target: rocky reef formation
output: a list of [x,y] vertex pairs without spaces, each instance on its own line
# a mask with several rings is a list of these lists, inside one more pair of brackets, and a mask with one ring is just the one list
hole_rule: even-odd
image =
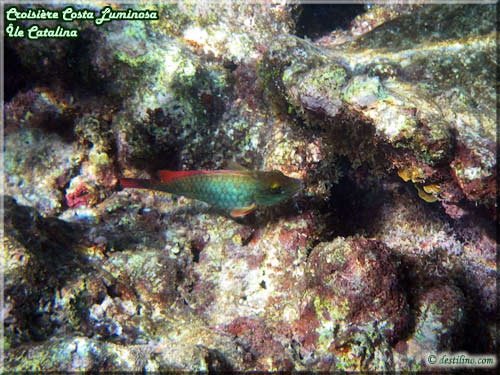
[[[496,352],[496,144],[496,37],[494,5],[429,5],[364,7],[358,15],[326,30],[314,28],[314,40],[307,38],[306,4],[184,3],[146,6],[159,12],[160,21],[115,21],[99,27],[79,20],[79,40],[6,40],[7,84],[5,109],[5,278],[4,327],[5,369],[12,371],[86,371],[99,370],[158,371],[339,371],[397,371],[429,369],[426,355],[443,351]],[[232,159],[251,169],[275,169],[304,181],[304,190],[293,200],[236,220],[195,200],[142,190],[119,190],[119,176],[151,178],[158,169],[219,169]]]

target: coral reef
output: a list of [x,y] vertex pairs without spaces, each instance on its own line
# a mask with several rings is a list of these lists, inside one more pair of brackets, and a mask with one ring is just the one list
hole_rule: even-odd
[[[428,371],[428,353],[460,351],[491,354],[497,351],[494,325],[497,313],[495,216],[496,202],[496,92],[495,5],[381,5],[356,8],[352,19],[341,19],[332,31],[304,26],[307,5],[270,2],[256,4],[183,1],[169,4],[140,4],[159,13],[159,21],[116,21],[97,27],[90,22],[75,22],[82,32],[77,40],[6,39],[7,83],[5,110],[5,226],[3,256],[5,265],[4,336],[5,371]],[[237,219],[197,201],[160,192],[119,188],[119,177],[152,178],[158,169],[222,169],[234,160],[250,169],[277,170],[303,181],[303,191],[290,200]],[[55,1],[47,9],[61,8]]]

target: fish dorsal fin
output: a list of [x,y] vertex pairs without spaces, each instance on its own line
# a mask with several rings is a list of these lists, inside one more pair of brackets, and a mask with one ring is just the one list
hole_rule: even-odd
[[242,166],[236,162],[232,160],[231,160],[226,163],[226,168],[229,170],[247,171],[248,171],[248,169]]
[[171,182],[178,179],[195,175],[230,175],[239,174],[246,175],[248,170],[235,171],[233,170],[201,170],[181,171],[159,170],[157,173],[158,179],[159,177],[160,182],[167,183]]
[[161,182],[167,183],[180,178],[204,173],[204,171],[178,171],[164,170],[160,170],[156,173]]
[[234,218],[243,217],[250,213],[256,209],[256,205],[254,204],[251,205],[246,207],[244,207],[233,209],[230,213],[230,215]]

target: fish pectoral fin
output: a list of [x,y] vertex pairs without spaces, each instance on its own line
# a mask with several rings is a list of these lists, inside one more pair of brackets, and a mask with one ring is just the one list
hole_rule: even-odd
[[256,205],[254,204],[251,205],[246,207],[245,207],[233,209],[230,213],[230,215],[234,218],[243,217],[250,213],[256,209]]

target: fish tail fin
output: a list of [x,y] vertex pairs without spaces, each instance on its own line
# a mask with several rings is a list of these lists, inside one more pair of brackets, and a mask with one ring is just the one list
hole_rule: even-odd
[[147,179],[125,178],[120,178],[119,181],[121,187],[124,188],[136,188],[149,189],[153,188],[153,184],[151,180]]

